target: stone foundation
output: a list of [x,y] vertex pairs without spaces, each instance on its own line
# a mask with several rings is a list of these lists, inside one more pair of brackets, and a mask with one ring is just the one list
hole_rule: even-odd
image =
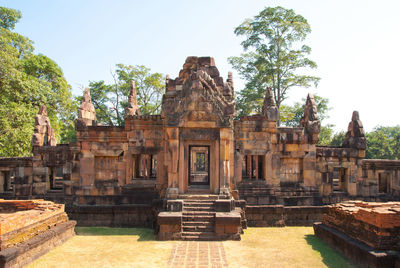
[[400,202],[394,202],[382,203],[374,202],[350,201],[329,206],[322,218],[322,223],[314,223],[315,234],[333,247],[340,251],[356,263],[364,267],[399,267],[400,263]]
[[327,213],[323,215],[322,222],[325,225],[340,231],[351,237],[364,243],[376,249],[383,250],[400,250],[400,202],[390,202],[386,203],[354,201],[351,201],[328,206]]
[[67,208],[67,211],[70,218],[77,221],[78,226],[97,226],[120,227],[147,227],[152,228],[156,225],[154,223],[156,218],[153,211],[153,207],[151,205],[143,204],[134,204],[130,205],[77,205]]
[[75,221],[69,221],[67,215],[64,211],[64,205],[42,200],[25,200],[21,201],[15,200],[0,200],[0,267],[21,267],[33,261],[49,251],[54,247],[61,244],[74,235],[74,231]]
[[389,251],[377,250],[359,241],[348,236],[342,232],[335,229],[329,227],[325,225],[320,222],[314,223],[314,229],[315,235],[329,244],[329,245],[343,254],[361,267],[378,268],[386,268],[400,267],[400,255],[395,251]]

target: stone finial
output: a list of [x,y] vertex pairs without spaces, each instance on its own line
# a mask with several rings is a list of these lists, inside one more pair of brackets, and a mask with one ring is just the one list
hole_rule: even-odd
[[57,144],[54,131],[51,127],[49,118],[47,116],[47,109],[45,105],[41,105],[43,106],[40,106],[39,111],[35,118],[35,123],[34,132],[32,136],[32,146],[56,146]]
[[277,121],[278,119],[278,110],[275,104],[274,99],[273,90],[272,92],[271,88],[267,87],[263,105],[262,108],[262,114],[267,117],[267,119],[274,121]]
[[224,83],[223,94],[226,97],[231,100],[234,96],[234,90],[233,79],[232,72],[228,72],[228,77],[226,81],[226,83]]
[[228,74],[227,82],[232,85],[232,88],[234,86],[233,81],[233,76],[231,71],[229,71]]
[[137,93],[135,83],[132,79],[130,87],[130,93],[128,99],[128,105],[125,110],[125,117],[127,116],[131,116],[140,115],[140,112],[137,101]]
[[307,97],[306,103],[304,111],[304,114],[300,121],[300,126],[304,127],[307,133],[310,134],[318,134],[320,131],[320,123],[317,112],[317,105],[313,95],[309,93]]
[[39,109],[39,111],[38,115],[48,116],[47,115],[47,107],[45,105],[41,105]]
[[85,88],[82,100],[82,102],[78,111],[78,116],[77,125],[82,126],[88,126],[97,125],[96,112],[91,100],[90,90],[89,88]]
[[348,130],[345,137],[342,147],[347,148],[354,148],[364,150],[366,149],[366,139],[365,134],[361,120],[360,120],[358,111],[353,111],[352,117],[351,121],[348,126]]

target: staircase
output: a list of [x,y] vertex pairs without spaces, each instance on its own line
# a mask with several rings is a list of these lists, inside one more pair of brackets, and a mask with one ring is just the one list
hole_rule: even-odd
[[184,195],[179,197],[183,199],[182,224],[182,240],[198,241],[202,240],[207,241],[212,240],[216,240],[215,225],[215,200],[219,198],[217,195]]

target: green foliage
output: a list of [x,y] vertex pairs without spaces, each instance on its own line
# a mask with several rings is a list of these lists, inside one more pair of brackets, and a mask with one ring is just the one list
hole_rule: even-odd
[[345,131],[342,131],[335,133],[331,139],[330,146],[341,147],[345,139],[346,133]]
[[376,127],[373,131],[366,134],[367,142],[366,158],[369,159],[396,159],[396,160],[400,159],[400,125],[392,127],[384,127],[380,126]]
[[332,127],[334,126],[329,124],[325,126],[321,126],[321,130],[319,134],[319,140],[317,144],[317,145],[322,146],[331,146],[332,137],[333,131]]
[[[281,105],[280,110],[280,119],[282,124],[286,126],[290,126],[294,127],[299,125],[300,121],[304,114],[306,100],[304,97],[301,102],[296,102],[292,105]],[[321,122],[326,119],[329,118],[328,113],[331,109],[329,106],[329,99],[322,97],[318,95],[314,94],[314,98],[316,102],[318,111],[318,116]],[[332,125],[329,126],[332,127]]]
[[15,28],[15,24],[21,19],[22,15],[20,11],[3,7],[0,7],[0,27],[5,29],[12,30]]
[[[72,99],[71,90],[64,77],[61,69],[54,61],[41,54],[35,55],[32,41],[21,35],[11,31],[21,17],[21,13],[16,10],[0,7],[0,86],[1,90],[0,97],[0,110],[2,116],[0,120],[0,156],[14,156],[29,155],[31,150],[30,142],[33,131],[35,116],[39,110],[39,106],[43,104],[47,106],[48,115],[57,137],[61,138],[61,142],[68,141],[71,137],[70,133],[73,129],[73,120],[76,107]],[[62,132],[68,133],[60,136]]]
[[158,73],[151,73],[150,69],[142,65],[129,65],[117,64],[115,72],[113,74],[114,84],[110,85],[105,84],[104,81],[94,81],[90,82],[89,87],[91,91],[91,96],[93,104],[96,110],[97,120],[103,124],[108,125],[116,125],[121,126],[124,122],[124,111],[128,103],[127,102],[130,90],[130,84],[132,80],[135,81],[137,92],[137,96],[138,104],[140,108],[141,114],[155,114],[160,113],[161,99],[165,85],[165,81],[162,74]]
[[294,87],[310,87],[312,83],[316,86],[320,78],[308,75],[302,75],[297,73],[298,69],[311,68],[317,68],[316,63],[306,57],[311,53],[311,48],[305,45],[301,44],[311,30],[310,26],[305,18],[297,14],[293,10],[280,7],[272,8],[268,6],[252,19],[247,19],[235,29],[235,34],[246,38],[241,44],[246,52],[237,57],[230,57],[228,60],[233,66],[247,82],[244,90],[239,93],[237,99],[237,106],[239,115],[246,115],[260,112],[262,101],[264,97],[266,87],[270,87],[274,91],[275,102],[278,108],[287,97],[288,91]]

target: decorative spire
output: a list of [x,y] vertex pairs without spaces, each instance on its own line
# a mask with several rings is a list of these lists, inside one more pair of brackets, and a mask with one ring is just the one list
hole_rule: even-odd
[[310,137],[309,141],[312,142],[318,142],[321,125],[318,117],[317,110],[317,105],[313,95],[309,93],[307,96],[306,105],[305,104],[304,114],[300,121],[300,126],[304,127],[306,132]]
[[125,110],[125,117],[127,116],[131,116],[140,115],[140,112],[137,101],[137,95],[135,83],[132,79],[130,87],[130,93],[128,99],[128,105]]
[[232,86],[232,89],[234,87],[233,80],[233,76],[231,71],[229,71],[228,74],[227,82]]
[[275,105],[273,91],[270,89],[272,88],[267,87],[263,105],[262,110],[262,114],[267,117],[267,119],[274,121],[277,121],[278,119],[278,110],[276,106]]
[[351,121],[348,126],[348,130],[345,137],[342,147],[347,148],[354,148],[364,150],[366,149],[366,139],[365,134],[361,120],[359,118],[359,112],[357,111],[353,111],[352,117]]
[[96,112],[91,100],[90,90],[89,88],[85,88],[82,100],[82,102],[78,111],[78,115],[77,126],[82,126],[80,125],[88,126],[97,125]]
[[43,106],[40,106],[39,111],[35,118],[35,122],[34,133],[32,136],[32,146],[56,146],[57,144],[54,131],[51,127],[49,118],[47,116],[47,109],[45,105],[41,105]]
[[226,83],[224,83],[224,86],[223,95],[230,100],[232,100],[234,96],[234,90],[233,79],[232,72],[228,72],[228,77],[226,81]]

